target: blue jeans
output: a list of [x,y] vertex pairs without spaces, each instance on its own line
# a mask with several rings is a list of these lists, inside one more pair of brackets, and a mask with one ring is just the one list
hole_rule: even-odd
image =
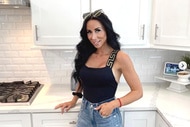
[[113,111],[108,117],[104,118],[99,114],[99,111],[93,109],[103,103],[108,102],[114,100],[114,98],[109,99],[101,102],[99,103],[92,103],[88,101],[84,98],[83,98],[80,111],[78,117],[79,115],[76,127],[122,127],[122,121],[121,114],[119,108],[114,109]]

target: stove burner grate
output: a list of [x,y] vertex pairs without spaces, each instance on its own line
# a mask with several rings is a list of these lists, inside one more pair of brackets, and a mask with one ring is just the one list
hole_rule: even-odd
[[43,86],[42,84],[41,84],[37,81],[27,81],[26,83],[23,81],[16,81],[12,82],[0,82],[0,105],[30,105],[39,92]]

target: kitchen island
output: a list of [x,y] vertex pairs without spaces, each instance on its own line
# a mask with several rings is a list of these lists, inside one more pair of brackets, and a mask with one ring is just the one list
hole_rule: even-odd
[[[169,126],[174,127],[190,127],[190,108],[189,110],[190,102],[190,91],[189,91],[182,93],[177,93],[166,89],[169,85],[167,82],[165,83],[143,83],[143,89],[144,93],[142,98],[139,100],[135,102],[125,106],[121,107],[121,112],[132,111],[153,111],[158,112],[167,123]],[[69,101],[72,97],[70,86],[66,85],[60,85],[56,84],[52,85],[47,85],[46,83],[42,89],[33,102],[30,106],[0,106],[0,115],[15,114],[29,114],[30,117],[32,115],[30,114],[41,113],[54,113],[61,114],[60,109],[56,110],[54,110],[55,105],[65,101]],[[116,93],[116,97],[120,97],[124,95],[129,91],[129,87],[125,84],[120,83]],[[75,107],[71,109],[68,113],[72,117],[71,113],[78,113],[78,112],[80,108],[81,99],[80,99]],[[190,89],[190,86],[187,86],[188,89]],[[33,127],[32,125],[28,127]]]

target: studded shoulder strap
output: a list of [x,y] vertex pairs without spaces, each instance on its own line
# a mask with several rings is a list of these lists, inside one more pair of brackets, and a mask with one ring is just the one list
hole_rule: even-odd
[[111,54],[108,59],[106,66],[110,67],[111,68],[112,68],[115,60],[118,52],[120,50],[113,50]]

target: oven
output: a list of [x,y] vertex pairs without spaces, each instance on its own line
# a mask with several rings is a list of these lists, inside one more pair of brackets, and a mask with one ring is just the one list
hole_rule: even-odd
[[44,86],[37,81],[26,81],[28,82],[20,81],[14,81],[12,82],[0,82],[0,106],[3,105],[8,106],[12,106],[19,105],[17,106],[26,105],[31,105],[31,104],[37,95],[40,91],[42,88]]

